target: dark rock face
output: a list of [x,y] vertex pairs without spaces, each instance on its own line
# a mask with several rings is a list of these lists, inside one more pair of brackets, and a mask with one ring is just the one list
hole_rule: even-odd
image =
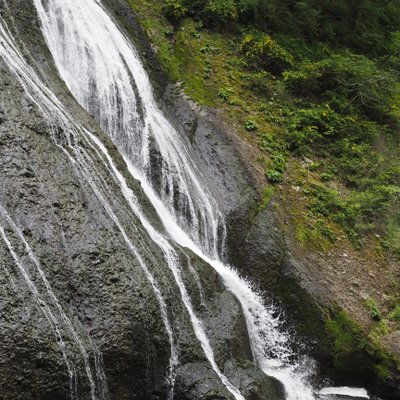
[[[176,400],[212,400],[235,399],[221,384],[221,382],[212,375],[208,366],[200,363],[193,363],[184,365],[177,378],[177,393]],[[245,398],[249,400],[277,400],[285,398],[284,392],[281,385],[276,381],[269,379],[260,371],[242,369],[240,365],[236,364],[231,364],[226,366],[226,370],[232,369],[233,379],[231,379],[232,383],[242,388],[242,393]]]
[[[171,345],[163,319],[159,299],[138,259],[129,248],[122,232],[85,176],[77,172],[68,154],[55,144],[54,136],[67,136],[63,127],[50,127],[36,105],[25,93],[18,79],[0,58],[0,271],[0,375],[1,397],[5,399],[59,400],[74,399],[141,399],[152,400],[165,399],[169,390],[168,373]],[[232,399],[231,395],[208,363],[191,325],[189,314],[180,300],[179,290],[160,250],[151,240],[136,216],[132,214],[118,186],[108,174],[106,168],[89,147],[82,142],[80,146],[91,155],[108,189],[106,193],[116,215],[157,283],[168,310],[180,363],[176,379],[175,399]],[[215,272],[205,263],[181,249],[176,249],[182,261],[184,280],[189,290],[196,313],[203,320],[210,335],[219,368],[250,400],[284,399],[281,386],[273,379],[267,378],[253,363],[244,320],[236,298],[227,292]],[[0,14],[5,17],[13,32],[23,42],[27,60],[35,62],[35,70],[62,101],[77,121],[101,139],[138,198],[148,219],[157,227],[161,226],[156,213],[146,200],[138,183],[127,176],[124,163],[113,146],[93,121],[74,101],[56,74],[38,27],[32,2],[7,1],[8,7],[0,6]],[[205,137],[210,127],[201,128]],[[196,276],[188,268],[188,258]],[[230,197],[238,196],[232,187]]]
[[[0,240],[0,397],[5,399],[66,400],[75,392],[75,399],[157,400],[166,399],[169,389],[168,372],[171,347],[157,296],[138,260],[128,248],[121,232],[85,179],[76,172],[67,155],[54,143],[52,130],[14,75],[0,58],[0,203],[21,233],[0,212],[0,225],[5,231]],[[260,212],[250,221],[249,214],[259,200],[257,178],[245,160],[246,147],[221,119],[217,110],[199,107],[184,96],[176,86],[168,84],[125,0],[106,0],[114,13],[139,44],[159,93],[161,106],[192,148],[196,164],[209,181],[209,188],[227,217],[227,258],[270,295],[285,300],[296,323],[318,320],[321,315],[305,316],[302,312],[316,306],[309,293],[316,289],[314,283],[296,275],[301,269],[287,252],[288,246],[270,208]],[[181,260],[183,277],[196,313],[203,322],[220,369],[248,400],[280,400],[285,398],[281,384],[266,377],[253,363],[245,322],[237,299],[225,289],[217,275],[208,265],[185,249],[175,248]],[[129,237],[140,249],[140,253],[158,285],[167,306],[179,359],[176,375],[175,400],[234,399],[207,361],[191,324],[189,315],[179,296],[179,290],[160,250],[151,240],[136,217],[127,212],[129,208],[118,187],[107,175],[104,165],[95,160],[115,200],[117,214]],[[102,140],[137,197],[148,219],[161,231],[162,225],[137,182],[127,176],[125,165],[115,148],[90,117],[79,106],[58,78],[38,26],[32,1],[8,0],[8,7],[0,6],[0,14],[5,17],[12,31],[24,44],[24,55],[76,119]],[[160,159],[156,148],[152,153],[153,181],[160,181]],[[398,352],[398,335],[394,334],[385,340],[393,352]],[[45,282],[21,238],[29,244],[45,277]],[[324,342],[320,341],[315,354],[328,359]],[[312,324],[310,342],[321,340]],[[27,274],[37,293],[22,274]],[[59,126],[57,135],[66,135]]]
[[256,201],[258,197],[257,193],[253,186],[253,176],[241,158],[240,149],[242,144],[234,133],[222,121],[217,110],[206,108],[201,108],[184,95],[176,85],[168,85],[163,98],[165,112],[170,115],[170,119],[175,122],[175,126],[187,137],[194,154],[197,156],[196,163],[206,177],[209,184],[208,188],[213,194],[225,215],[232,213],[236,214],[241,210],[247,211],[251,203]]
[[[79,179],[65,154],[53,144],[48,130],[35,131],[29,126],[43,124],[32,104],[27,114],[27,101],[11,74],[3,72],[1,76],[1,88],[7,83],[0,100],[8,118],[0,127],[0,157],[1,167],[0,203],[8,212],[32,248],[55,295],[89,352],[90,364],[94,364],[94,353],[88,341],[89,333],[104,355],[104,368],[109,384],[110,393],[119,393],[119,398],[126,398],[133,392],[145,398],[153,398],[153,392],[165,391],[165,372],[169,356],[169,347],[155,296],[136,260],[127,250],[119,232],[87,185]],[[1,361],[0,376],[2,391],[8,399],[27,398],[47,399],[69,398],[69,379],[54,332],[22,276],[4,243],[0,241],[2,265],[1,286],[3,293],[0,302],[1,315],[0,342]],[[54,315],[58,313],[34,265],[27,255],[22,243],[4,217],[2,223],[14,249],[38,290],[40,296],[51,308]],[[80,398],[87,398],[87,382],[81,352],[64,325],[64,334],[70,356],[76,365]]]

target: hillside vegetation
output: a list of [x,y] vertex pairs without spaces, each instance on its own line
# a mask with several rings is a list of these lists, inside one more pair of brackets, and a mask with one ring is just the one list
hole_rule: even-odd
[[[265,174],[271,185],[290,185],[303,195],[304,201],[295,223],[298,240],[324,249],[337,241],[343,231],[357,248],[362,248],[365,243],[373,243],[379,253],[390,252],[400,254],[400,148],[399,144],[400,90],[399,74],[400,56],[400,1],[340,0],[165,0],[131,1],[152,39],[161,60],[173,80],[181,82],[184,91],[201,104],[225,109],[225,115],[248,140],[256,141],[262,151],[259,160],[265,168]],[[266,198],[270,196],[273,189],[265,188]]]

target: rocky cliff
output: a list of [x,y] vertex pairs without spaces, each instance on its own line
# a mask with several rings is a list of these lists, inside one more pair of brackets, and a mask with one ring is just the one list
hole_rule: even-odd
[[[6,399],[107,399],[162,399],[175,386],[175,399],[232,399],[231,395],[208,363],[193,330],[188,313],[177,295],[179,291],[160,251],[153,243],[137,218],[130,212],[127,202],[100,156],[89,143],[65,126],[51,120],[51,115],[43,115],[38,97],[4,58],[0,57],[0,157],[1,161],[0,200],[0,253],[2,273],[0,279],[0,377],[1,397]],[[188,251],[176,248],[184,268],[184,280],[190,291],[196,311],[206,323],[206,330],[212,334],[216,361],[228,377],[249,399],[282,399],[282,388],[275,380],[267,378],[253,363],[245,324],[239,304],[233,295],[227,292],[220,279],[210,267]],[[32,2],[8,1],[0,6],[2,28],[8,27],[25,62],[32,66],[31,74],[35,74],[54,92],[77,123],[100,138],[125,176],[131,189],[141,201],[148,219],[161,229],[157,215],[145,198],[138,183],[128,176],[125,165],[115,148],[89,115],[82,110],[59,79],[39,29],[37,17]],[[80,153],[85,153],[97,175],[85,174],[74,153],[78,144]],[[178,352],[179,368],[171,362],[173,347]],[[127,245],[127,237],[138,249],[139,256]],[[175,335],[171,340],[166,321],[170,322]]]

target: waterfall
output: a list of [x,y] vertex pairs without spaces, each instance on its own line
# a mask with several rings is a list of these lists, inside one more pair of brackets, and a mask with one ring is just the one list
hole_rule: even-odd
[[[34,0],[39,16],[43,33],[60,75],[74,96],[83,107],[96,118],[103,130],[108,133],[124,159],[132,176],[140,181],[146,194],[157,211],[171,238],[183,247],[187,247],[213,267],[222,278],[226,286],[240,301],[246,321],[254,358],[259,367],[268,375],[280,379],[285,387],[288,400],[308,400],[314,398],[313,389],[306,383],[306,373],[292,361],[293,355],[288,344],[289,335],[282,330],[275,308],[265,305],[263,300],[235,270],[221,261],[221,240],[218,234],[223,228],[223,217],[216,202],[207,190],[200,173],[193,162],[188,145],[169,122],[156,104],[149,79],[134,46],[117,26],[99,1],[93,0],[78,1],[68,0]],[[199,320],[195,314],[188,294],[182,279],[176,255],[168,242],[146,221],[137,204],[131,200],[130,205],[154,241],[162,250],[179,287],[182,300],[190,315],[195,332],[212,367],[230,392],[237,398],[242,397],[222,373],[214,361],[212,349]],[[128,200],[133,197],[120,176],[121,188]],[[112,161],[98,140],[92,137],[107,158],[110,165]],[[161,177],[156,180],[151,178],[156,166]],[[158,154],[158,165],[154,165],[153,154]]]
[[218,254],[218,229],[222,223],[220,214],[213,198],[204,191],[204,187],[193,164],[185,142],[175,131],[169,122],[159,110],[154,98],[148,76],[134,47],[113,22],[98,1],[43,1],[35,0],[43,32],[61,77],[80,104],[96,118],[103,130],[109,134],[125,159],[131,160],[149,181],[155,167],[152,155],[159,152],[161,161],[161,176],[157,185],[157,192],[186,233],[208,253]]
[[[119,229],[129,249],[138,261],[153,290],[160,307],[161,314],[171,347],[171,353],[169,369],[169,380],[171,384],[170,399],[173,395],[173,386],[178,357],[170,321],[167,314],[167,306],[155,279],[147,267],[143,259],[126,232],[114,211],[122,208],[120,204],[114,204],[115,198],[106,182],[98,171],[95,162],[90,155],[79,143],[86,142],[90,146],[89,132],[82,126],[76,123],[54,94],[43,84],[37,74],[26,62],[7,27],[5,21],[0,16],[0,55],[22,86],[32,102],[37,106],[47,120],[54,142],[68,158],[75,169],[78,176],[88,184],[92,189],[109,216],[115,223]],[[92,345],[90,350],[93,354],[95,371],[93,373],[89,364],[88,353],[54,294],[40,265],[31,248],[21,232],[4,208],[0,206],[0,234],[21,274],[26,282],[36,301],[54,331],[70,377],[71,399],[74,400],[76,391],[76,373],[74,364],[70,359],[66,347],[62,327],[66,324],[83,357],[88,380],[91,388],[91,400],[103,400],[107,398],[107,390],[102,369],[101,356],[96,348]],[[30,258],[36,267],[47,290],[47,294],[51,301],[49,305],[40,294],[36,286],[30,278],[3,226],[2,218],[7,223],[23,243]],[[88,341],[92,344],[89,337]]]
[[[152,259],[152,246],[157,247],[163,256],[176,285],[180,299],[189,317],[193,331],[210,365],[219,379],[236,400],[244,400],[243,396],[218,366],[211,343],[186,287],[176,247],[188,248],[212,267],[220,276],[226,287],[240,302],[246,322],[254,361],[266,375],[276,377],[284,384],[287,400],[314,400],[317,396],[307,380],[307,368],[296,362],[289,344],[290,335],[282,329],[279,313],[272,305],[265,304],[264,300],[236,270],[222,261],[224,218],[218,207],[192,157],[189,144],[178,133],[160,110],[154,98],[150,82],[137,52],[127,37],[116,25],[99,0],[33,0],[38,13],[43,33],[60,75],[75,98],[96,119],[103,130],[110,136],[123,158],[132,177],[140,181],[144,192],[158,214],[169,237],[165,236],[152,225],[126,180],[100,139],[77,122],[49,88],[45,86],[37,74],[26,62],[8,29],[4,20],[0,17],[0,55],[17,78],[29,97],[46,118],[55,144],[71,162],[77,174],[94,193],[109,218],[113,221],[131,254],[135,257],[154,294],[170,346],[170,358],[167,374],[170,387],[168,400],[174,397],[174,385],[179,362],[179,356],[174,329],[165,295],[148,261]],[[0,205],[0,235],[31,292],[54,332],[70,377],[71,396],[73,400],[76,376],[75,363],[66,344],[72,342],[82,360],[91,391],[91,400],[106,400],[108,395],[101,363],[101,355],[88,334],[73,326],[54,293],[38,258],[20,229],[6,209]],[[29,275],[26,260],[35,267],[41,282],[40,289]],[[148,247],[138,249],[129,229],[133,229]],[[201,280],[188,262],[189,268],[202,296]],[[113,192],[117,186],[123,201],[117,199]],[[134,227],[128,226],[124,221],[125,214]],[[17,239],[24,245],[17,248],[14,243]],[[327,394],[336,393],[334,388],[328,388]],[[20,257],[22,250],[27,257]]]
[[[136,198],[117,169],[103,144],[93,135],[83,127],[75,122],[52,92],[42,83],[32,68],[27,65],[7,29],[4,22],[0,20],[2,24],[0,28],[1,37],[4,41],[4,46],[0,48],[0,54],[17,77],[31,99],[54,126],[63,126],[62,132],[66,134],[60,136],[59,130],[54,129],[54,141],[64,152],[76,169],[76,173],[90,186],[110,217],[119,229],[128,247],[137,259],[150,283],[159,302],[164,324],[170,340],[171,348],[171,353],[169,379],[171,386],[170,397],[173,397],[173,385],[178,357],[172,330],[166,311],[167,307],[154,277],[149,270],[135,245],[126,232],[123,225],[114,211],[121,207],[113,204],[113,196],[104,179],[97,170],[96,163],[85,149],[80,144],[81,140],[85,142],[101,157],[101,152],[113,179],[120,184],[122,192],[130,206],[132,211],[137,215],[155,243],[164,252],[166,260],[175,278],[181,294],[182,300],[192,320],[193,329],[203,348],[204,352],[212,367],[228,391],[232,393],[236,400],[244,400],[238,389],[233,385],[229,381],[220,370],[214,358],[213,351],[201,322],[196,315],[185,287],[176,255],[172,247],[151,225],[146,219],[138,206]],[[102,376],[101,370],[96,374]],[[98,392],[97,386],[93,389]]]

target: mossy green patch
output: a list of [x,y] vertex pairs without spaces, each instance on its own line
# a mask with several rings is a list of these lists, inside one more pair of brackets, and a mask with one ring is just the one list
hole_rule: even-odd
[[400,305],[396,305],[394,309],[390,312],[388,317],[389,317],[390,320],[399,321],[400,323]]
[[278,282],[277,294],[280,300],[285,304],[291,315],[296,321],[297,333],[312,343],[318,343],[318,347],[314,349],[316,356],[324,359],[325,363],[326,373],[336,379],[341,380],[353,376],[355,381],[381,386],[386,384],[386,380],[397,367],[393,356],[388,353],[380,344],[380,338],[388,333],[386,321],[378,322],[369,336],[356,321],[352,319],[346,311],[335,308],[331,310],[320,308],[305,290],[299,287],[298,283],[292,278],[283,275]]
[[353,374],[364,380],[370,384],[374,382],[378,387],[387,384],[387,380],[395,370],[399,370],[400,364],[396,361],[396,357],[388,352],[381,344],[381,339],[391,331],[386,320],[382,319],[374,324],[368,336],[363,330],[345,311],[341,310],[328,313],[326,320],[326,330],[333,344],[333,351],[335,370],[345,374]]
[[354,362],[353,358],[365,349],[367,342],[362,330],[348,315],[345,311],[340,311],[326,318],[326,328],[329,335],[333,342],[333,353],[336,366],[340,369],[348,369]]

